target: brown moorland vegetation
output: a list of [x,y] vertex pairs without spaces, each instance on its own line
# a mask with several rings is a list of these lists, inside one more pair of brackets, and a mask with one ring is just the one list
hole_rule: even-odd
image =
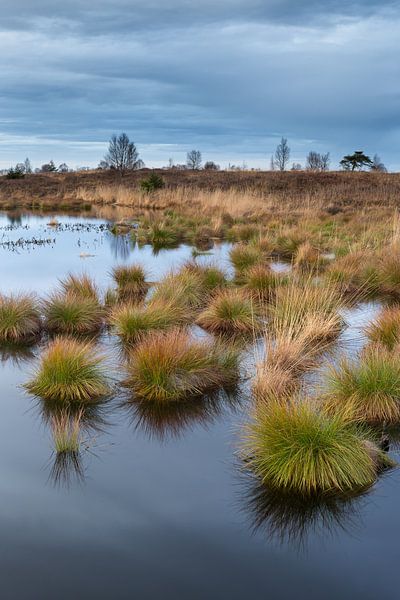
[[324,211],[332,215],[347,211],[378,207],[393,208],[399,206],[400,192],[400,173],[391,174],[362,172],[357,173],[337,172],[318,173],[306,172],[276,172],[246,171],[242,172],[222,171],[217,172],[199,171],[154,170],[164,178],[165,188],[149,195],[140,190],[140,181],[148,174],[149,168],[127,173],[122,177],[115,172],[94,170],[86,172],[42,174],[29,175],[22,179],[11,180],[0,176],[0,208],[33,207],[79,207],[92,204],[116,204],[136,209],[145,208],[180,208],[185,211],[201,206],[210,213],[226,211],[235,216],[249,216],[262,213],[277,216],[290,210],[302,213],[310,209]]

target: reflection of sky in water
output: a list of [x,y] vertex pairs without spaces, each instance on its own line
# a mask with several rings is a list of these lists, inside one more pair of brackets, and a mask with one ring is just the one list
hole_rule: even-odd
[[[111,283],[110,272],[115,264],[128,264],[137,262],[143,264],[148,271],[150,280],[156,281],[172,269],[192,258],[192,247],[183,244],[178,248],[170,250],[161,250],[155,255],[150,245],[140,247],[131,241],[129,236],[115,236],[110,231],[97,229],[99,224],[106,225],[105,221],[96,222],[95,218],[69,217],[56,217],[62,228],[48,226],[51,217],[22,217],[21,226],[10,230],[5,229],[10,223],[8,217],[0,214],[0,263],[1,288],[4,293],[14,290],[29,290],[46,293],[55,286],[58,280],[70,272],[80,273],[87,272],[97,280],[98,284],[105,287]],[[214,262],[229,270],[228,255],[230,244],[221,244],[214,247],[207,256],[199,256],[196,260],[201,263]],[[38,239],[55,239],[54,243],[43,245],[30,244],[12,251],[1,244],[10,241],[15,242],[22,238],[27,240]],[[73,229],[80,224],[87,227],[82,229]]]
[[[375,490],[358,504],[337,507],[337,527],[334,514],[320,513],[330,527],[317,527],[318,510],[293,507],[269,497],[258,497],[255,490],[245,488],[238,480],[235,455],[238,425],[244,417],[245,394],[239,404],[226,398],[219,406],[209,402],[196,421],[196,411],[183,415],[177,411],[168,415],[133,410],[123,402],[123,394],[112,402],[104,418],[103,432],[87,431],[89,450],[82,456],[81,473],[72,472],[76,465],[54,464],[50,434],[41,405],[26,395],[20,387],[33,367],[29,351],[18,359],[10,350],[1,355],[0,482],[0,528],[3,548],[0,569],[3,598],[42,599],[81,597],[111,598],[222,599],[236,600],[265,598],[321,600],[354,599],[372,600],[393,597],[400,582],[397,565],[400,484],[398,471],[380,480]],[[0,248],[0,291],[33,290],[45,295],[65,273],[87,271],[104,287],[110,283],[109,271],[117,263],[138,261],[146,266],[153,281],[191,257],[191,248],[186,245],[154,255],[150,247],[131,248],[105,231],[57,231],[46,227],[49,218],[23,218],[21,222],[30,228],[0,232],[11,239],[54,236],[56,244],[12,252]],[[341,345],[351,353],[363,344],[362,328],[378,309],[372,302],[345,314],[349,327],[341,335]],[[281,545],[271,538],[271,533],[287,534],[306,526],[309,518],[311,529],[307,547],[301,550],[288,539]],[[227,267],[228,244],[213,248],[213,255],[197,258]],[[244,363],[251,372],[255,354],[251,346],[244,352]],[[93,219],[58,217],[59,223],[97,222]],[[115,341],[105,333],[100,344],[110,353]],[[0,227],[11,223],[5,217],[0,217]],[[164,435],[169,422],[174,435]],[[95,255],[82,260],[82,252]],[[259,342],[257,354],[262,355],[262,346]],[[48,478],[52,473],[57,485]]]

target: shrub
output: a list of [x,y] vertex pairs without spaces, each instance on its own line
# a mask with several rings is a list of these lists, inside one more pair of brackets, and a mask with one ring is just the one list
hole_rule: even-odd
[[82,297],[72,294],[65,294],[55,293],[44,304],[45,325],[50,332],[82,335],[96,332],[101,328],[103,321],[103,311],[97,301],[90,298]]
[[236,381],[238,373],[237,351],[233,349],[225,347],[220,344],[202,340],[193,340],[187,333],[180,330],[173,330],[169,332],[154,332],[148,336],[132,351],[128,366],[130,377],[127,383],[133,388],[138,398],[156,402],[163,402],[176,401],[199,395],[231,385]]
[[156,173],[152,173],[146,178],[140,181],[140,188],[145,192],[150,193],[159,189],[162,189],[165,185],[164,179]]
[[30,341],[40,332],[41,326],[40,314],[35,297],[28,295],[15,295],[5,296],[0,293],[0,342],[19,342]]
[[272,403],[259,409],[253,422],[249,424],[246,430],[244,446],[248,465],[264,484],[276,489],[307,495],[319,493],[355,491],[373,484],[376,478],[377,467],[360,432],[337,416],[331,417],[315,410],[306,402],[294,401],[286,403]]
[[216,294],[211,300],[209,306],[197,317],[197,323],[203,328],[216,333],[226,333],[230,332],[245,333],[256,331],[260,328],[260,320],[256,309],[253,304],[252,300],[244,293],[240,290],[234,289],[226,289]]
[[400,421],[400,361],[397,355],[393,355],[382,347],[370,347],[359,361],[342,359],[338,366],[331,366],[326,376],[326,395],[325,408],[330,413],[339,413],[352,420],[363,422],[376,423],[385,422],[396,423]]
[[42,358],[39,366],[33,377],[25,386],[30,393],[45,400],[61,402],[90,402],[95,401],[107,395],[110,391],[104,367],[102,365],[102,356],[95,351],[92,345],[69,339],[57,339],[51,342]]

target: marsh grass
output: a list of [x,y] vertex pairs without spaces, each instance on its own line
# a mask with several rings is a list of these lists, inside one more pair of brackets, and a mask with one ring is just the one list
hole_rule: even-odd
[[179,305],[184,308],[197,310],[206,300],[207,296],[205,292],[202,276],[197,270],[189,269],[184,266],[180,271],[168,273],[155,287],[152,297],[152,301],[159,301]]
[[51,342],[41,359],[38,367],[31,380],[26,383],[24,387],[32,394],[45,400],[54,401],[62,403],[77,402],[91,402],[99,400],[111,392],[103,362],[103,358],[90,343],[82,343],[75,340],[58,338]]
[[225,273],[214,264],[208,265],[201,265],[195,262],[189,262],[184,265],[182,270],[197,274],[201,280],[201,282],[204,292],[208,294],[214,292],[219,289],[224,288],[228,286],[228,281]]
[[233,288],[221,291],[214,296],[205,310],[201,312],[196,321],[198,325],[207,330],[214,333],[249,333],[258,331],[261,327],[261,323],[258,310],[251,297],[239,289]]
[[172,327],[182,326],[190,321],[191,313],[186,307],[171,301],[165,301],[161,299],[153,299],[147,305],[133,304],[125,304],[117,307],[112,311],[109,321],[115,332],[125,344],[135,342],[144,335],[154,330],[165,330]]
[[298,247],[294,257],[294,267],[299,270],[303,271],[307,271],[318,270],[323,266],[325,262],[317,248],[307,240]]
[[251,293],[255,300],[259,300],[262,302],[266,302],[271,300],[277,287],[285,285],[288,280],[288,275],[274,272],[268,264],[256,264],[243,274],[243,280],[244,288],[248,290]]
[[318,411],[308,402],[293,400],[286,403],[275,403],[259,408],[254,419],[246,428],[244,439],[244,449],[247,465],[263,483],[278,490],[290,491],[307,496],[323,493],[356,491],[371,486],[376,479],[377,473],[376,465],[365,443],[365,435],[353,426],[337,416],[330,417]]
[[258,402],[270,402],[282,397],[286,398],[288,394],[292,394],[301,384],[301,376],[317,366],[320,355],[327,348],[327,344],[320,335],[320,324],[318,320],[311,318],[300,330],[296,327],[292,327],[288,324],[280,328],[272,328],[274,337],[271,337],[271,331],[267,328],[265,332],[265,356],[258,363],[256,367],[256,373],[252,388],[253,395]]
[[92,298],[69,294],[54,293],[49,299],[44,302],[44,307],[45,327],[52,333],[75,334],[82,335],[94,333],[100,330],[103,324],[103,310],[98,301]]
[[118,266],[113,269],[112,275],[117,287],[117,291],[119,298],[124,300],[131,299],[142,299],[146,294],[149,288],[149,284],[146,280],[147,276],[145,270],[141,265],[134,264],[127,266]]
[[372,346],[365,351],[359,360],[350,360],[344,357],[338,365],[332,365],[326,373],[325,388],[325,410],[331,414],[337,413],[350,420],[374,424],[379,423],[398,423],[400,419],[400,360],[397,353],[391,353],[382,346]]
[[137,346],[132,350],[128,363],[129,378],[126,383],[135,393],[137,398],[155,402],[173,402],[197,396],[232,385],[237,381],[238,373],[238,353],[235,348],[222,345],[221,343],[204,340],[194,340],[187,332],[180,330],[174,330],[167,332],[157,332],[150,334]]
[[86,274],[78,276],[70,273],[66,278],[60,282],[62,290],[66,295],[73,295],[79,298],[88,299],[99,303],[98,289],[94,281]]
[[229,254],[231,262],[235,270],[235,277],[239,280],[243,277],[246,271],[262,260],[262,253],[260,249],[254,245],[238,244],[231,249]]
[[385,307],[378,316],[366,329],[367,338],[371,341],[369,342],[381,344],[387,349],[391,351],[400,344],[400,305]]
[[41,321],[39,308],[36,300],[34,296],[25,294],[7,296],[0,294],[0,343],[9,343],[28,342],[34,339],[40,333],[41,327]]
[[292,281],[290,284],[276,289],[274,301],[270,309],[271,320],[276,328],[280,330],[287,328],[300,331],[305,328],[309,329],[314,326],[315,332],[319,329],[319,336],[315,335],[315,339],[325,340],[332,339],[339,334],[344,324],[343,316],[339,315],[344,303],[339,289],[332,285],[327,285],[326,282],[315,281],[311,277],[301,282]]
[[356,250],[337,258],[327,267],[326,274],[326,279],[329,285],[333,285],[338,287],[345,293],[353,295],[356,294],[360,297],[366,297],[377,292],[381,286],[379,272],[380,269],[377,255],[371,251],[363,249],[364,250]]

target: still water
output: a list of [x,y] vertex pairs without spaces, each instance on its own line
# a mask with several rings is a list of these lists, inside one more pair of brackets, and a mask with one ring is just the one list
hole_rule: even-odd
[[[235,456],[240,424],[245,419],[248,400],[245,385],[235,398],[220,398],[213,402],[167,415],[141,413],[117,395],[101,413],[93,415],[79,465],[58,465],[52,452],[51,432],[40,404],[21,389],[37,359],[40,348],[18,356],[3,350],[0,355],[0,525],[1,551],[0,565],[1,599],[97,598],[128,599],[257,599],[261,598],[298,599],[374,599],[396,597],[400,579],[398,566],[400,523],[400,477],[397,469],[381,479],[370,493],[355,501],[323,507],[294,506],[289,502],[259,494],[253,483],[242,474]],[[192,256],[189,245],[153,254],[151,246],[137,247],[126,237],[112,235],[107,219],[57,216],[58,226],[49,226],[49,216],[0,215],[0,292],[33,291],[44,297],[67,272],[90,273],[104,290],[111,283],[110,272],[115,264],[139,262],[145,265],[153,282]],[[375,315],[377,307],[370,303],[346,314],[349,326],[340,340],[347,352],[353,352],[363,343],[362,328]],[[229,272],[228,245],[222,243],[197,260],[217,263]],[[113,336],[104,335],[98,342],[108,352],[111,368],[115,368],[116,356]],[[244,361],[251,370],[253,349],[248,350]]]

